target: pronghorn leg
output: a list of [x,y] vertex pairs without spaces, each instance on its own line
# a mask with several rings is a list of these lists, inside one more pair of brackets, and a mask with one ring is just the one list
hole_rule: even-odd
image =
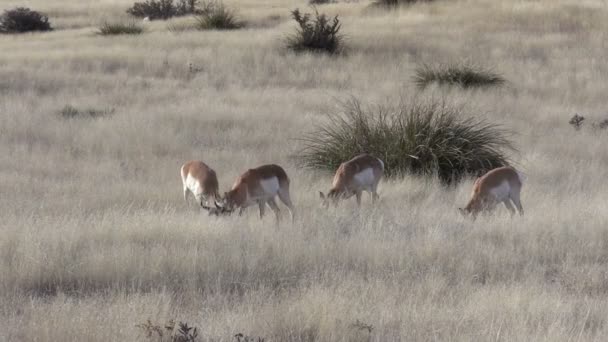
[[184,200],[185,200],[188,205],[189,203],[188,199],[190,192],[188,188],[184,186],[183,191]]
[[277,225],[280,220],[280,210],[274,198],[271,199],[267,201],[267,202],[269,206],[273,211],[275,213]]
[[505,206],[509,211],[512,217],[515,213],[515,209],[511,203],[509,198],[508,198],[503,201],[503,202]]
[[258,202],[259,210],[260,219],[264,218],[262,217],[264,216],[266,203],[264,201],[260,201]]
[[295,220],[295,210],[292,202],[290,198],[289,190],[288,189],[284,190],[280,189],[282,190],[279,190],[278,195],[279,199],[287,206],[291,216],[292,222]]
[[520,216],[523,216],[524,215],[524,211],[523,207],[521,203],[520,196],[519,192],[514,192],[510,194],[510,197],[513,202],[517,208],[518,212],[519,212]]
[[361,201],[362,193],[361,191],[357,191],[356,194],[356,201],[359,208],[361,205]]
[[244,207],[240,207],[239,210],[238,215],[241,216],[242,216],[245,210],[245,209]]

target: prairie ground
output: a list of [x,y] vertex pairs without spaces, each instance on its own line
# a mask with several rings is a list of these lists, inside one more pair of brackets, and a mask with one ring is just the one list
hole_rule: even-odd
[[[608,134],[588,124],[606,118],[608,7],[604,1],[545,0],[531,1],[459,0],[419,4],[392,12],[368,10],[369,2],[344,2],[318,7],[321,12],[341,15],[348,52],[338,57],[286,53],[282,39],[294,29],[288,10],[308,7],[304,0],[227,1],[249,25],[243,30],[205,32],[170,29],[188,23],[188,18],[145,23],[146,33],[136,36],[104,37],[94,34],[101,22],[122,16],[132,0],[0,1],[0,10],[24,4],[48,14],[56,30],[48,34],[0,35],[0,341],[116,341],[147,340],[136,324],[174,319],[198,327],[200,341],[232,341],[236,333],[278,341],[491,341],[605,341],[608,337],[608,183],[604,180],[608,165]],[[352,200],[326,212],[318,207],[318,190],[328,190],[332,175],[299,168],[291,157],[301,144],[297,139],[335,109],[338,102],[353,97],[370,104],[394,103],[415,98],[438,98],[465,105],[473,116],[508,128],[519,151],[510,157],[527,176],[521,196],[527,215],[510,219],[505,209],[473,222],[460,217],[456,208],[466,203],[472,181],[447,188],[430,179],[413,177],[387,180],[380,185],[381,202],[373,207],[366,195],[360,214]],[[254,207],[241,217],[211,218],[183,200],[179,170],[183,161],[201,158],[217,171],[223,192],[245,169],[266,163],[282,164],[292,179],[291,190],[298,216],[294,225],[285,220],[276,228],[271,215],[260,221]],[[485,90],[417,89],[411,80],[418,64],[468,61],[491,68],[509,80],[504,87]],[[112,113],[99,119],[66,119],[56,114],[66,105]],[[567,124],[574,112],[587,116],[586,125],[578,132]]]

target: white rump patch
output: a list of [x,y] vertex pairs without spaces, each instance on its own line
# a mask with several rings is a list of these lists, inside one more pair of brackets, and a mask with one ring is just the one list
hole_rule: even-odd
[[502,202],[510,197],[510,188],[509,183],[505,180],[504,180],[497,186],[491,189],[490,192],[495,198],[498,202]]
[[196,196],[200,196],[200,195],[203,191],[203,190],[199,181],[195,178],[188,174],[186,178],[186,187]]
[[265,194],[275,196],[273,195],[277,194],[280,187],[279,184],[277,177],[270,177],[272,178],[262,179],[261,178],[260,183],[261,187]]
[[354,179],[359,186],[365,187],[369,185],[373,184],[375,179],[373,169],[371,168],[367,168],[354,175]]

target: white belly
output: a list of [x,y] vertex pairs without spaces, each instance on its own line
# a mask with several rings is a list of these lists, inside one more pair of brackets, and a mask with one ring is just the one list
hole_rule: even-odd
[[262,192],[263,193],[258,194],[254,194],[255,197],[260,198],[271,198],[275,196],[276,196],[280,187],[277,177],[273,177],[269,178],[260,180],[260,185]]
[[356,188],[361,189],[367,189],[371,187],[375,180],[373,169],[369,168],[367,168],[354,175],[353,179],[355,184],[354,184]]
[[507,181],[503,181],[499,185],[495,187],[490,190],[490,194],[493,196],[496,201],[501,202],[509,198],[510,196],[510,187],[508,182]]

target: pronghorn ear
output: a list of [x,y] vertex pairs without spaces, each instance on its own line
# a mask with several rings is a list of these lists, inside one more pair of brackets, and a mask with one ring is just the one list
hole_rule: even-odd
[[326,198],[324,193],[320,191],[319,194],[321,199],[325,199]]

